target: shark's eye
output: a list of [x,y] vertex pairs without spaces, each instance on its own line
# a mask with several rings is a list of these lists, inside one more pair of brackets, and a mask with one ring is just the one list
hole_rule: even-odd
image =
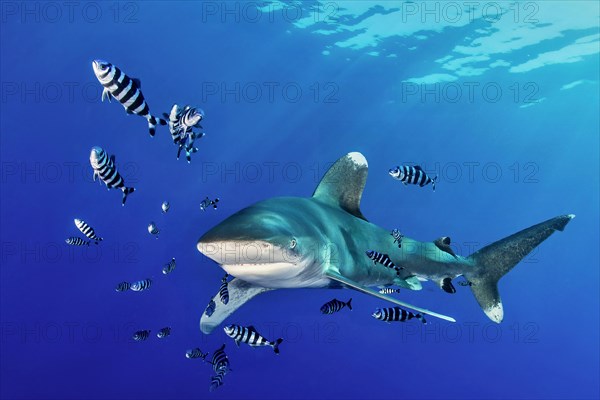
[[290,249],[294,249],[295,248],[297,244],[297,240],[294,238],[292,238],[290,242]]

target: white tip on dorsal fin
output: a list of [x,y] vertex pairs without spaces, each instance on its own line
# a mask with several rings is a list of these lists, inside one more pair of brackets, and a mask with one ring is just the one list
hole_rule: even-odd
[[361,153],[355,152],[351,152],[337,160],[327,172],[313,193],[313,197],[328,204],[341,208],[353,215],[359,218],[366,220],[360,210],[360,203],[368,172],[368,164],[366,159]]

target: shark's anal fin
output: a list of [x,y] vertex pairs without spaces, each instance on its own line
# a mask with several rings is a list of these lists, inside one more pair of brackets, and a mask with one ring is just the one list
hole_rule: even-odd
[[385,295],[346,278],[332,271],[326,272],[326,276],[331,279],[363,293],[368,294],[401,306],[412,309],[424,314],[430,315],[451,322],[457,322],[454,318],[412,305],[401,301],[392,297]]
[[226,305],[221,301],[219,292],[212,298],[216,305],[213,315],[209,316],[203,312],[200,322],[200,328],[203,333],[209,334],[225,320],[231,314],[248,301],[257,295],[274,289],[266,288],[254,285],[245,281],[236,278],[228,283],[229,301]]

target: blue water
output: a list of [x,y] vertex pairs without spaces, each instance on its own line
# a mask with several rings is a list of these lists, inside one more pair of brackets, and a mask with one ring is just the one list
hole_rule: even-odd
[[[76,3],[72,9],[60,2],[1,2],[1,141],[0,398],[145,398],[599,398],[599,110],[598,3],[590,2],[519,3],[497,14],[486,2],[471,12],[472,21],[442,3],[429,3],[433,14],[426,14],[426,3],[325,2],[296,5],[273,3],[257,10],[256,3],[164,2]],[[268,349],[237,348],[221,329],[204,336],[197,325],[208,300],[216,293],[223,271],[195,249],[197,238],[229,215],[257,201],[275,196],[310,196],[329,164],[350,151],[361,151],[369,162],[370,174],[360,208],[371,222],[422,241],[450,235],[462,256],[524,228],[561,214],[577,214],[564,231],[553,235],[499,282],[506,317],[500,326],[488,320],[466,287],[451,296],[429,281],[420,292],[401,291],[400,299],[456,317],[456,325],[432,318],[425,328],[414,321],[387,325],[369,316],[383,302],[349,290],[280,290],[257,297],[233,315],[230,321],[255,327],[271,339],[284,337],[280,357]],[[199,105],[206,112],[204,137],[190,164],[175,158],[176,150],[164,126],[150,139],[144,118],[128,115],[118,103],[102,103],[91,60],[103,57],[139,80],[152,112],[168,112],[174,103]],[[92,182],[88,151],[97,144],[113,154],[127,183],[137,189],[121,207],[121,193]],[[209,394],[210,366],[184,356],[194,346],[211,353],[225,342],[232,369],[219,389]],[[387,175],[390,166],[411,162],[440,177],[436,189],[404,186]],[[72,218],[87,220],[105,240],[91,248],[68,247],[63,240],[78,233]],[[333,297],[353,300],[354,309],[325,317],[318,308]],[[149,291],[118,293],[113,289],[118,282],[153,277]],[[218,210],[199,211],[199,202],[207,196],[221,198]],[[151,339],[134,343],[130,336],[138,329],[152,329]],[[147,223],[154,220],[161,231],[158,241],[146,232]],[[165,277],[160,268],[175,256],[177,269]],[[165,325],[174,331],[165,341],[153,336]],[[161,215],[160,204],[169,200],[172,210]]]

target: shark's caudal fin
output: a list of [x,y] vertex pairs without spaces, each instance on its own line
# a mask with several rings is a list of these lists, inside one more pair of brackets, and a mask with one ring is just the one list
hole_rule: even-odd
[[360,203],[363,191],[365,186],[368,173],[368,164],[364,156],[360,153],[356,152],[352,152],[341,158],[328,170],[313,193],[313,198],[317,199],[333,206],[342,208],[349,213],[361,219],[366,220],[360,210]]
[[423,314],[427,314],[442,319],[452,322],[457,322],[454,318],[412,305],[401,301],[392,297],[382,294],[378,292],[346,278],[334,272],[330,271],[326,273],[329,278],[355,290],[365,293],[401,306],[415,310]]
[[228,303],[224,304],[221,300],[219,292],[214,296],[215,308],[214,312],[209,316],[204,312],[200,321],[200,328],[203,333],[209,334],[229,316],[245,303],[257,295],[273,289],[256,286],[242,280],[236,278],[228,283],[229,299]]
[[499,280],[536,247],[556,231],[561,231],[576,215],[571,214],[556,217],[523,230],[487,246],[469,256],[468,259],[472,261],[475,267],[474,271],[464,275],[470,283],[471,289],[482,309],[492,321],[499,323],[503,320],[503,307],[497,285]]

